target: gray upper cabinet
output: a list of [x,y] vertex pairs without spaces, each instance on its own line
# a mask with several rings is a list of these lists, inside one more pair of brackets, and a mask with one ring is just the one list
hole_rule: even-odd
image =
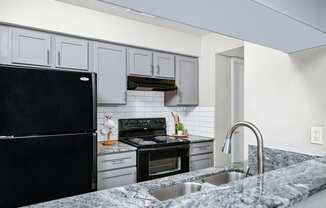
[[28,30],[16,28],[12,28],[12,57],[11,62],[14,64],[22,64],[31,65],[44,66],[49,67],[51,64],[50,56],[51,46],[51,35],[46,33]]
[[154,71],[154,75],[156,78],[171,79],[175,79],[175,56],[170,54],[162,53],[155,52],[153,55]]
[[68,37],[60,36],[55,36],[55,54],[56,60],[55,67],[58,68],[70,69],[83,70],[87,71],[88,69],[88,41],[86,40]]
[[103,43],[98,43],[98,42],[94,44],[94,71],[98,73],[98,104],[126,104],[126,97],[127,87],[126,72],[127,68],[126,63],[126,55],[127,51],[126,47]]
[[195,106],[199,104],[199,82],[198,78],[199,74],[198,69],[198,59],[196,58],[181,56],[176,56],[176,84],[178,88],[176,92],[165,92],[165,105],[170,106]]
[[198,99],[199,89],[198,82],[199,82],[198,78],[199,74],[198,69],[198,59],[194,58],[180,56],[176,56],[176,71],[177,81],[179,100],[179,104],[184,105],[198,105],[198,103],[199,97]]
[[152,51],[144,50],[142,49],[128,48],[128,57],[129,55],[128,62],[128,73],[129,75],[140,76],[144,76],[149,77],[153,76],[153,72],[154,68],[153,63],[153,55]]

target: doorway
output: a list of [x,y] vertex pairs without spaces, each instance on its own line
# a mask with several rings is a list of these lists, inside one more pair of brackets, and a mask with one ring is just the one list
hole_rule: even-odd
[[[231,57],[231,127],[235,122],[244,120],[244,63],[243,59]],[[232,141],[232,159],[231,157],[232,162],[238,162],[244,160],[244,132],[243,128],[238,128],[234,133]]]
[[223,52],[216,55],[216,90],[215,120],[216,126],[215,130],[216,142],[216,166],[221,166],[230,162],[238,162],[244,160],[244,132],[241,128],[233,134],[232,145],[232,152],[231,157],[220,152],[227,132],[235,122],[244,120],[244,58],[243,60],[244,51],[243,47],[235,49]]

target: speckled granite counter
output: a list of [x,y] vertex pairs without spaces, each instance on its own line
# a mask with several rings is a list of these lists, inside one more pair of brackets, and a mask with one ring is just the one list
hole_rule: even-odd
[[187,139],[192,143],[206,142],[213,141],[214,139],[214,138],[199,136],[194,135],[190,135]]
[[205,176],[211,175],[226,170],[218,168],[210,168],[155,180],[102,191],[71,197],[36,205],[29,206],[33,208],[71,208],[84,208],[99,207],[103,208],[110,207],[126,207],[130,208],[137,207],[203,207],[207,208],[212,207],[235,207],[242,208],[257,207],[261,208],[280,207],[288,207],[322,190],[326,189],[326,157],[325,157],[302,162],[288,167],[282,168],[268,172],[260,176],[254,176],[241,180],[220,186],[208,186],[201,191],[192,194],[162,202],[150,195],[149,192],[157,190],[162,187],[166,187],[178,183],[189,181],[193,181]]
[[[265,147],[264,148],[264,158],[265,172],[269,171],[274,170],[292,165],[305,161],[313,159],[319,158],[319,156],[305,154],[299,153],[283,150],[273,148]],[[257,171],[257,146],[251,145],[249,145],[248,153],[248,162],[250,169],[250,173],[256,173]]]
[[109,154],[123,152],[135,151],[137,148],[134,147],[124,143],[120,142],[117,144],[110,146],[105,146],[100,142],[98,142],[98,155]]

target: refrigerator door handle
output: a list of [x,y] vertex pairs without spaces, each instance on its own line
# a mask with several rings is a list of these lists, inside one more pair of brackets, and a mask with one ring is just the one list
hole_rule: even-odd
[[15,137],[12,135],[8,136],[0,136],[0,139],[13,139]]

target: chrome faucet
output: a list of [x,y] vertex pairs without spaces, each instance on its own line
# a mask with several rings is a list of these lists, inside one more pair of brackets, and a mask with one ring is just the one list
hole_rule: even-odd
[[228,132],[226,136],[225,142],[223,147],[222,152],[227,154],[231,154],[231,139],[233,134],[237,128],[243,126],[248,128],[252,130],[254,133],[256,137],[257,141],[257,173],[260,174],[264,173],[264,159],[263,144],[263,140],[262,135],[258,128],[253,124],[249,122],[244,121],[240,121],[235,123]]

